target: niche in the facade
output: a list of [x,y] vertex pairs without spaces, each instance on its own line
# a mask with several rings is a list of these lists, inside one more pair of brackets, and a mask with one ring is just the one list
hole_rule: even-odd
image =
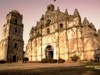
[[50,29],[48,27],[47,29],[47,34],[51,33],[50,32]]
[[60,29],[63,28],[63,24],[61,22],[60,25]]

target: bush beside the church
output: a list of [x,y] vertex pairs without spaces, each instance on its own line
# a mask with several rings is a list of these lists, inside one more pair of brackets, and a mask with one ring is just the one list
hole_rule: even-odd
[[75,62],[79,59],[79,56],[75,55],[71,57],[71,60]]
[[24,57],[23,59],[23,63],[25,63],[30,60],[29,59],[28,57]]
[[64,63],[66,61],[64,59],[60,58],[59,60],[58,58],[58,63]]
[[7,62],[4,60],[0,60],[0,64],[5,63]]
[[45,58],[40,61],[43,63],[57,63],[57,60],[55,59],[49,59]]

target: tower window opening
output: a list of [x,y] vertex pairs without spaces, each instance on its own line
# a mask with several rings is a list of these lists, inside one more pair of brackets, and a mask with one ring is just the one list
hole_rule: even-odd
[[17,24],[17,19],[15,19],[14,22],[14,24]]
[[15,28],[15,32],[17,33],[17,28]]
[[16,42],[14,45],[14,48],[17,48],[18,44]]

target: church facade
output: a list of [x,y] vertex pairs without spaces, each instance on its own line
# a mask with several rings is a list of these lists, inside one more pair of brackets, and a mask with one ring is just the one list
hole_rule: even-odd
[[87,18],[83,18],[85,19],[81,22],[81,18],[79,13],[77,9],[76,8],[73,14],[74,15],[69,15],[67,9],[63,12],[60,11],[59,6],[56,11],[54,5],[51,4],[47,6],[47,9],[44,15],[42,15],[40,19],[37,23],[37,25],[31,28],[30,33],[30,37],[27,44],[26,48],[25,57],[28,57],[29,59],[29,61],[40,61],[45,58],[56,59],[62,58],[63,59],[67,61],[68,59],[69,61],[71,56],[72,57],[74,55],[78,55],[80,58],[80,60],[89,60],[94,59],[95,55],[100,52],[100,39],[99,41],[100,35],[100,30],[97,31],[94,25],[87,20]]
[[0,60],[3,60],[8,62],[12,62],[21,61],[23,57],[23,50],[24,46],[23,35],[23,27],[24,27],[22,22],[23,16],[16,10],[12,10],[14,11],[9,12],[6,17],[6,22],[7,20],[6,24],[3,25],[3,27],[2,40],[0,42]]

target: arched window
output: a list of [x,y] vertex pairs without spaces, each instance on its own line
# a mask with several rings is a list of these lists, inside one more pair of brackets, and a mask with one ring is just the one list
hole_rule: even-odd
[[47,10],[50,10],[50,7],[48,7]]
[[18,48],[16,47],[18,46],[16,42],[14,45],[14,48]]
[[61,22],[60,27],[61,28],[63,28],[63,24]]
[[15,19],[14,22],[14,24],[17,24],[17,19]]
[[47,29],[47,34],[51,33],[50,32],[50,29],[48,27]]
[[38,31],[38,36],[40,34]]
[[15,28],[15,33],[17,33],[17,28]]

